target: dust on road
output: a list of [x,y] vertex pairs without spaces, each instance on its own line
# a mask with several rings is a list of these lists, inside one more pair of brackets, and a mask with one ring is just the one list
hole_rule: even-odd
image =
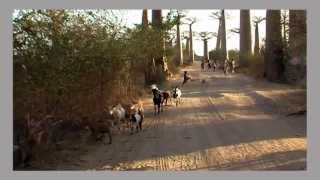
[[[177,107],[169,104],[160,116],[153,116],[152,109],[151,97],[146,97],[144,104],[146,111],[143,131],[137,134],[116,136],[112,145],[80,143],[60,152],[52,162],[41,166],[40,169],[69,170],[305,170],[307,145],[306,130],[306,115],[287,117],[286,114],[296,110],[305,108],[306,102],[306,90],[295,88],[290,86],[255,80],[239,74],[225,75],[221,72],[200,72],[200,66],[197,62],[195,65],[186,68],[194,79],[199,79],[187,83],[182,89],[183,103]],[[181,83],[181,79],[169,81],[168,87]],[[201,83],[201,79],[205,79],[206,83]]]

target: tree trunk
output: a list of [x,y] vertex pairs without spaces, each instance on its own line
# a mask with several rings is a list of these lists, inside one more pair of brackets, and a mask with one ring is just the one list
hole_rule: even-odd
[[219,19],[218,32],[216,44],[216,50],[220,50],[221,48],[221,18]]
[[284,68],[283,63],[283,57],[281,29],[281,24],[280,20],[281,16],[280,14],[280,10],[267,10],[266,17],[266,37],[265,58],[265,70],[266,78],[271,81],[275,81],[276,82],[281,80],[283,73]]
[[306,11],[304,10],[290,10],[289,13],[289,54],[290,58],[286,64],[286,78],[289,83],[295,83],[303,79],[304,79],[305,82],[306,70],[306,16]]
[[226,30],[225,19],[225,15],[224,10],[222,10],[221,14],[222,18],[221,16],[222,20],[221,25],[221,43],[222,57],[224,61],[227,57],[226,39]]
[[149,26],[148,25],[148,13],[147,9],[145,9],[143,10],[142,21],[142,25],[145,27]]
[[239,59],[239,63],[240,67],[247,66],[248,64],[248,59],[252,52],[251,51],[251,34],[250,15],[250,10],[240,10],[240,46]]
[[162,24],[162,11],[160,10],[152,10],[152,23],[153,27],[160,29],[160,28]]
[[162,10],[152,10],[152,25],[155,30],[158,31],[161,36],[159,37],[159,41],[157,42],[157,46],[161,53],[155,53],[158,55],[154,55],[153,59],[154,59],[155,66],[156,70],[155,75],[152,79],[153,79],[151,83],[158,83],[164,80],[165,76],[165,72],[167,71],[167,64],[165,54],[165,42],[162,29]]
[[[182,65],[183,63],[183,52],[181,42],[180,27],[180,22],[178,22],[177,27],[177,44],[178,56],[178,60],[177,65]],[[177,17],[179,18],[179,16]],[[179,21],[181,20],[177,20]]]
[[257,56],[259,55],[259,48],[260,50],[259,43],[259,34],[258,23],[255,23],[255,40],[254,51],[254,55]]
[[186,52],[187,56],[189,56],[188,58],[190,58],[190,55],[189,57],[190,53],[190,39],[188,38],[186,38]]
[[285,50],[286,50],[288,46],[287,31],[287,21],[288,17],[285,15],[283,15],[283,25],[282,23],[283,31],[283,45]]
[[191,64],[193,64],[194,60],[194,56],[193,43],[193,35],[192,28],[192,24],[190,24],[189,27],[189,31],[190,45],[189,55]]
[[104,102],[105,104],[104,99],[104,79],[105,75],[103,67],[101,67],[100,72],[100,100],[99,98],[100,104],[100,111],[103,112],[104,108]]
[[204,59],[205,61],[208,60],[208,48],[207,41],[208,43],[207,39],[204,39]]

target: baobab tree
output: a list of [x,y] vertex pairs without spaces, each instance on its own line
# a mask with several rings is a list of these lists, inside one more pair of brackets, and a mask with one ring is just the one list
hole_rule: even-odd
[[147,9],[143,9],[142,22],[143,27],[147,27],[148,25],[148,10]]
[[189,33],[188,32],[184,32],[183,35],[183,39],[187,40],[186,41],[186,47],[185,51],[188,56],[189,56],[190,52],[190,37],[188,35]]
[[208,50],[208,40],[212,38],[213,37],[213,33],[211,32],[200,32],[199,34],[200,38],[204,43],[204,61],[208,60],[209,59]]
[[211,15],[212,18],[219,20],[218,30],[217,35],[216,50],[219,51],[221,50],[221,57],[223,60],[227,58],[226,38],[226,28],[225,21],[226,17],[224,9],[219,11],[213,12]]
[[250,10],[240,10],[240,46],[239,63],[240,67],[246,66],[248,63],[248,59],[251,55],[252,54],[251,39],[251,34],[250,15]]
[[190,45],[189,54],[190,62],[192,65],[194,61],[194,57],[193,42],[193,35],[192,26],[195,22],[196,24],[196,18],[186,18],[187,22],[186,22],[189,26],[189,33]]
[[186,17],[186,11],[178,10],[172,10],[168,13],[171,14],[173,17],[173,24],[177,25],[176,26],[177,31],[177,43],[176,45],[178,53],[178,60],[176,61],[176,65],[182,65],[184,63],[183,60],[183,52],[181,42],[181,38],[180,25],[184,23],[182,20]]
[[278,81],[282,78],[284,68],[283,63],[283,48],[282,44],[281,27],[280,18],[281,20],[281,15],[280,10],[267,10],[266,15],[266,34],[265,55],[265,74],[267,79],[271,81]]
[[253,22],[255,25],[255,39],[254,50],[254,54],[255,56],[259,55],[260,50],[259,39],[259,23],[261,23],[264,19],[265,21],[265,17],[255,17],[253,18]]
[[162,10],[152,10],[152,25],[155,30],[159,34],[158,48],[160,49],[160,53],[156,53],[154,57],[151,59],[154,59],[154,63],[156,67],[156,74],[160,77],[164,77],[165,72],[168,71],[166,59],[165,54],[165,43],[162,20]]
[[216,48],[215,48],[217,51],[221,49],[221,21],[222,17],[221,15],[221,11],[219,10],[220,11],[212,12],[211,17],[216,20],[218,20],[218,28],[216,36],[217,38],[216,44]]
[[226,32],[225,17],[225,11],[223,10],[221,10],[221,41],[222,57],[224,61],[227,57],[226,39]]
[[289,54],[290,58],[286,66],[286,79],[291,83],[295,83],[303,79],[304,79],[305,82],[306,68],[306,15],[306,11],[304,10],[290,10],[289,13]]
[[281,13],[281,24],[282,28],[283,40],[283,46],[285,51],[287,50],[288,46],[288,42],[289,26],[289,11],[287,10],[282,10]]

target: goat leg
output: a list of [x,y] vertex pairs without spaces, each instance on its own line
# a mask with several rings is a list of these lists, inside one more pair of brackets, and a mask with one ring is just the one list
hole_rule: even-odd
[[139,125],[140,131],[142,131],[142,123],[143,119],[141,119],[141,122],[140,120]]
[[108,134],[109,140],[109,144],[112,144],[112,136],[110,131]]

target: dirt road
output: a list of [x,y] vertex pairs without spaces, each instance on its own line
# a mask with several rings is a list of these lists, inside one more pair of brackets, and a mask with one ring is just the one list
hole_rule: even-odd
[[[285,114],[305,108],[307,91],[289,86],[254,80],[250,78],[239,74],[225,75],[221,72],[200,72],[200,66],[197,62],[195,65],[186,68],[195,80],[188,83],[182,88],[183,98],[183,103],[177,107],[170,105],[166,107],[163,113],[158,116],[153,116],[152,112],[151,95],[143,102],[146,109],[143,131],[137,134],[116,136],[112,145],[94,144],[89,145],[84,142],[70,147],[60,152],[61,161],[56,156],[56,160],[39,168],[43,169],[68,170],[274,170],[306,170],[306,153],[307,149],[306,130],[306,115],[287,117]],[[181,76],[177,81],[173,79],[169,82],[168,87],[181,82]],[[203,78],[206,82],[202,83]]]

